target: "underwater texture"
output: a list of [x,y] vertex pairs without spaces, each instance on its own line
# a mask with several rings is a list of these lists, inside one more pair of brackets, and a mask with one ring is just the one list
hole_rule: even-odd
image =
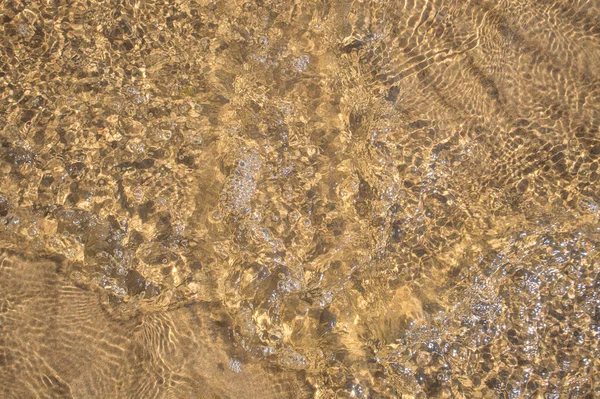
[[596,0],[362,0],[171,0],[5,0],[0,3],[0,398],[53,398],[259,398],[465,398],[600,398],[600,2]]

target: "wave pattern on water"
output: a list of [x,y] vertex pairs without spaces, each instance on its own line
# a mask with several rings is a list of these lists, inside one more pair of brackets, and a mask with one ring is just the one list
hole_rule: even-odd
[[553,1],[511,0],[294,1],[180,0],[172,2],[107,0],[38,2],[11,0],[0,5],[0,396],[8,398],[283,398],[591,398],[599,396],[600,272],[598,265],[600,180],[600,3],[596,0]]

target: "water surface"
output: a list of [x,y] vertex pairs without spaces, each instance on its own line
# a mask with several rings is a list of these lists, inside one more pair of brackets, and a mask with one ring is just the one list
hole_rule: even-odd
[[600,5],[599,1],[472,0],[266,1],[42,1],[6,0],[0,6],[0,398],[600,398],[600,223],[600,134]]

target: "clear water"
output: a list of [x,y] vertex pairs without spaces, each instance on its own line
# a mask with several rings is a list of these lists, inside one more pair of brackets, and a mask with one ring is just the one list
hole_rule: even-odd
[[596,1],[458,1],[454,0],[356,1],[9,1],[0,3],[0,398],[593,398],[600,396],[599,160],[600,156],[600,3]]

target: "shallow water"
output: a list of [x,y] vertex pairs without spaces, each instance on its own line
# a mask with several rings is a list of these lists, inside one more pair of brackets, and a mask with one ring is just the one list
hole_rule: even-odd
[[8,1],[0,6],[0,398],[600,398],[600,207],[600,46],[599,1],[459,1],[455,0],[355,1]]

